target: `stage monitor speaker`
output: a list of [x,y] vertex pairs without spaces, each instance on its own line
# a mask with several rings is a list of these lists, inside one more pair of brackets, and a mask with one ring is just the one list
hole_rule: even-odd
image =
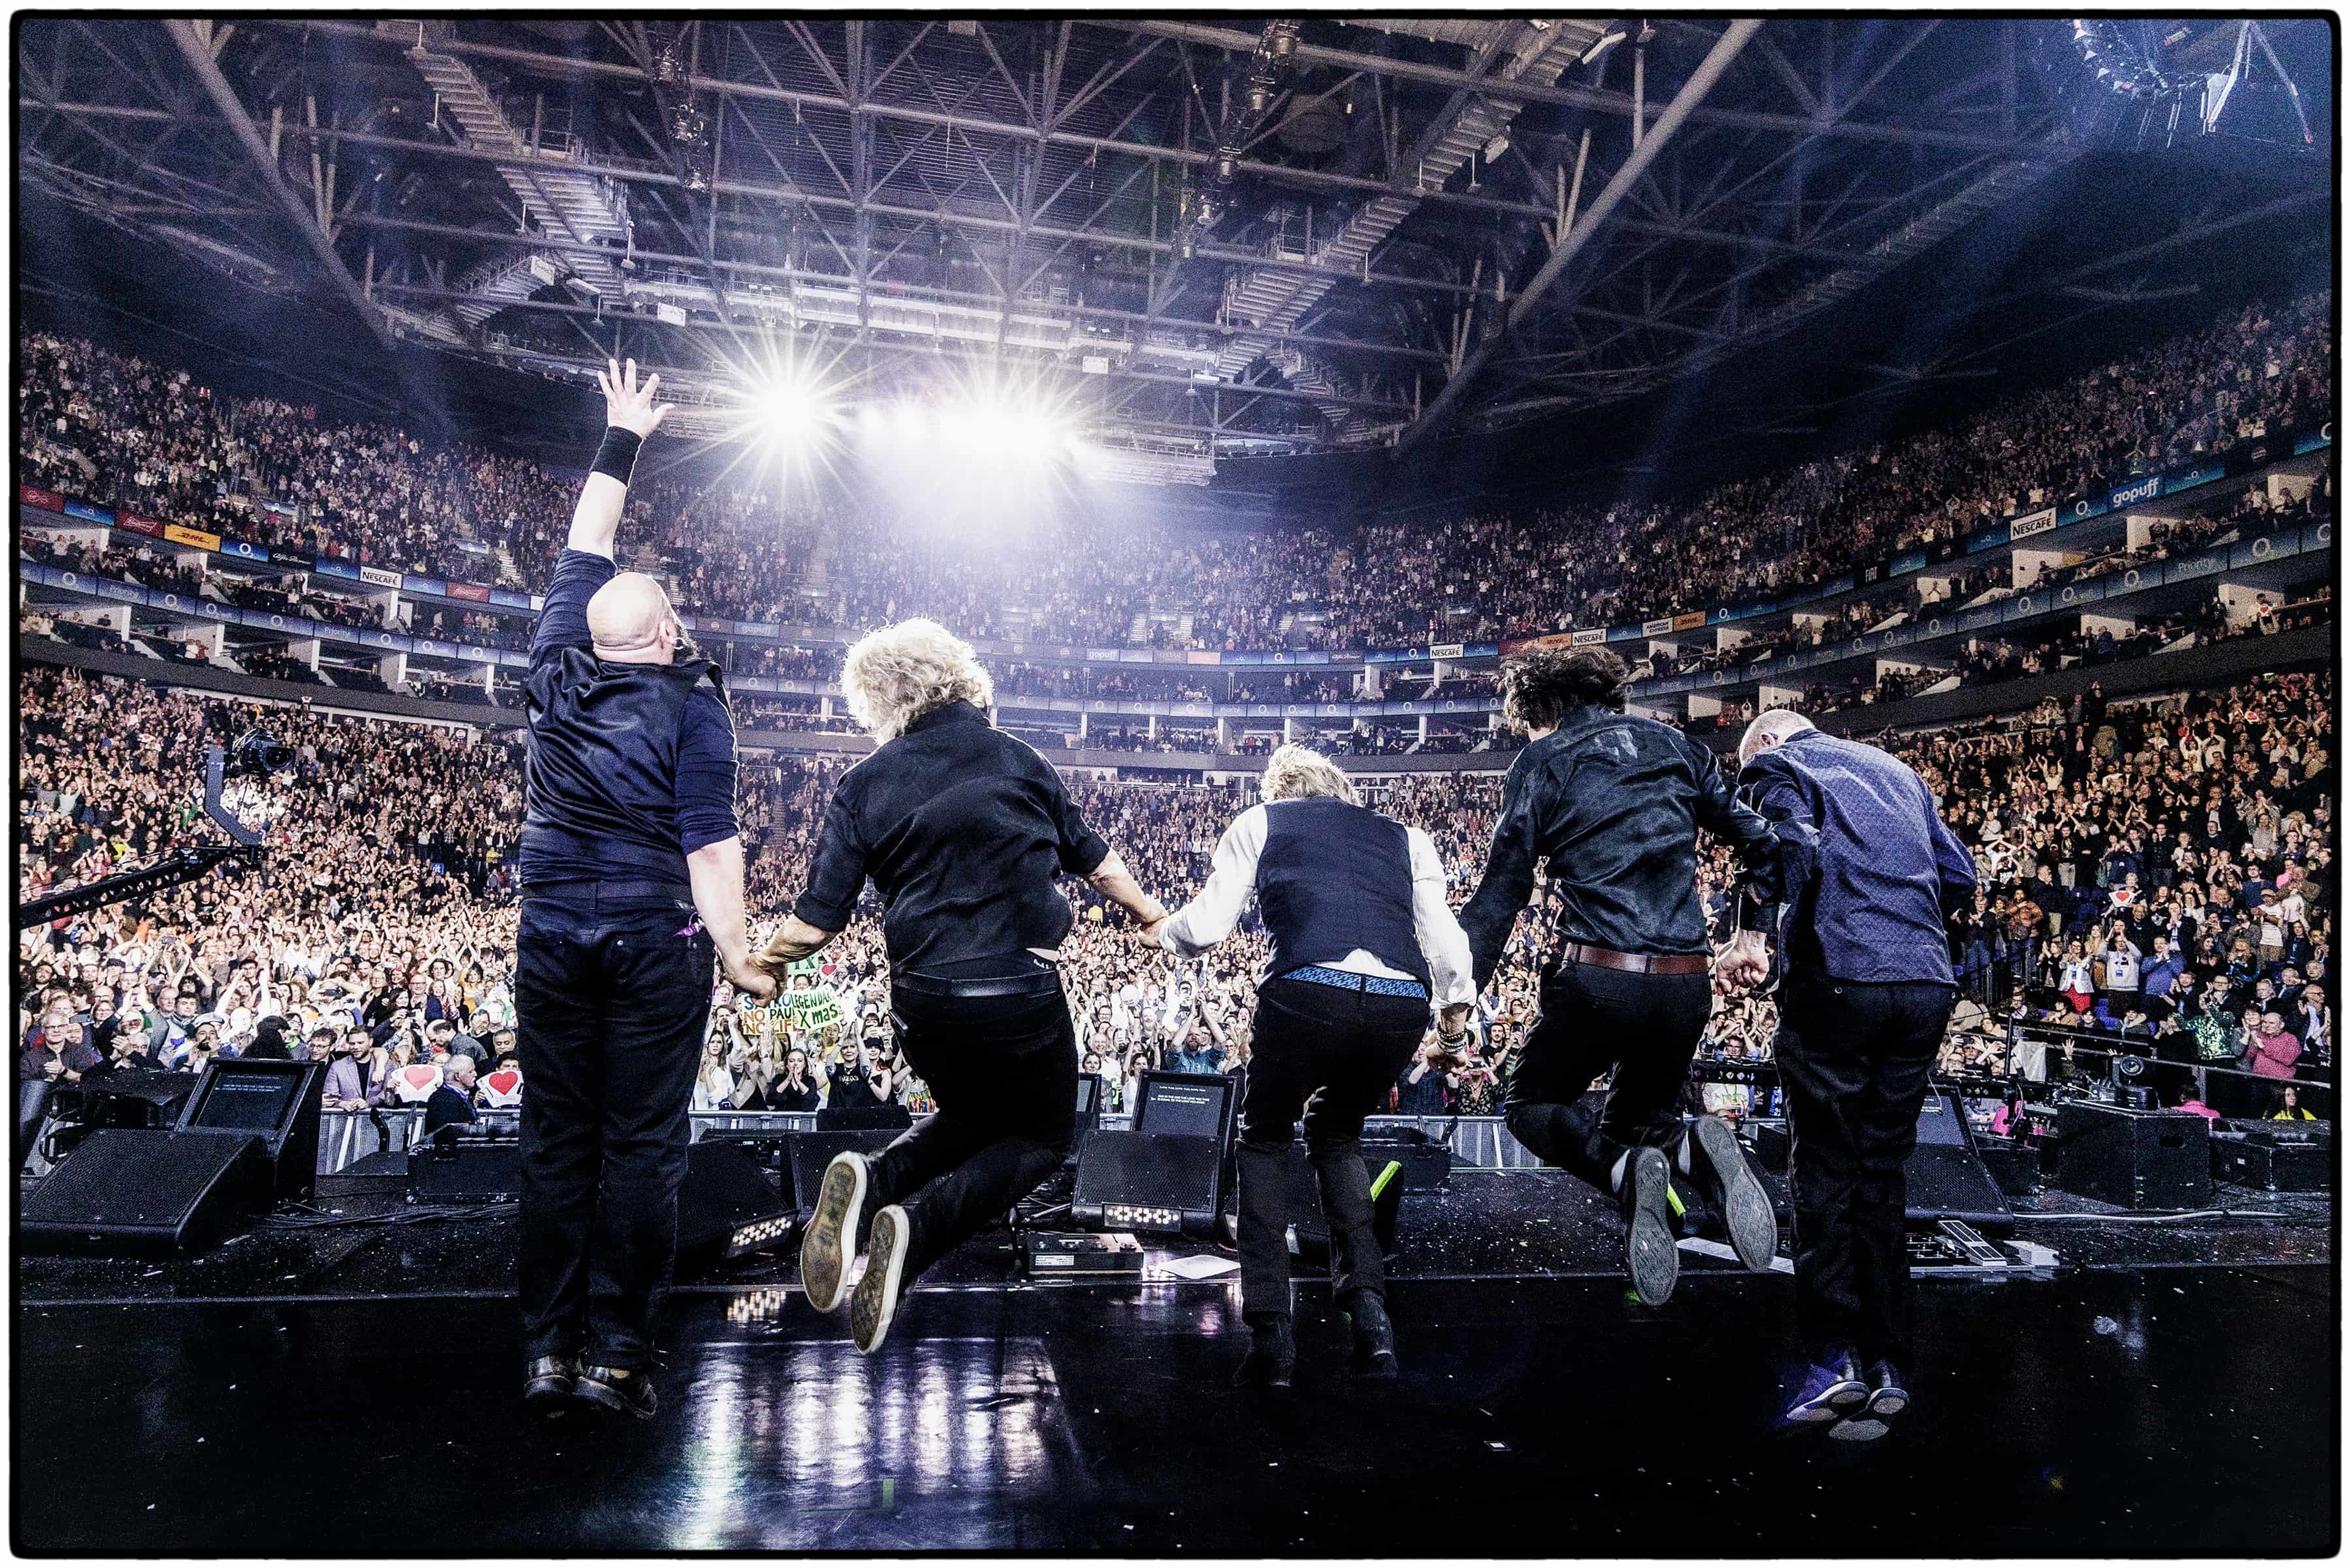
[[[813,1210],[826,1168],[836,1155],[848,1150],[874,1157],[889,1147],[901,1134],[895,1130],[795,1132],[787,1135],[793,1205],[801,1215]],[[875,1206],[868,1203],[863,1219],[868,1220]]]
[[518,1200],[521,1193],[521,1159],[518,1136],[443,1136],[411,1146],[407,1152],[410,1202],[421,1204],[480,1204]]
[[2064,1103],[2059,1112],[2056,1174],[2053,1184],[2064,1191],[2130,1210],[2178,1210],[2200,1206],[2211,1198],[2211,1172],[2209,1125],[2205,1117],[2193,1112],[2133,1110],[2087,1100]]
[[1947,1220],[1958,1220],[1985,1233],[2006,1234],[2013,1230],[2014,1217],[2000,1188],[1976,1149],[1970,1129],[1956,1098],[1938,1090],[1926,1095],[1918,1121],[1916,1147],[1907,1168],[1907,1221],[1913,1227],[1935,1228]]
[[201,1081],[197,1074],[141,1069],[128,1069],[85,1077],[82,1086],[85,1126],[92,1132],[102,1128],[169,1129],[179,1124],[187,1098]]
[[740,1142],[704,1140],[691,1145],[678,1203],[676,1257],[680,1276],[752,1252],[771,1251],[791,1239],[797,1219],[759,1151]]
[[273,1202],[273,1175],[266,1144],[259,1135],[105,1128],[91,1135],[22,1204],[19,1238],[25,1251],[123,1257],[151,1257],[194,1253],[209,1247]]
[[1222,1203],[1223,1144],[1217,1137],[1193,1134],[1101,1130],[1089,1137],[1076,1171],[1071,1205],[1072,1220],[1080,1225],[1105,1229],[1166,1233],[1211,1233]]
[[279,1199],[307,1199],[315,1192],[323,1088],[328,1065],[322,1062],[217,1059],[203,1068],[179,1122],[181,1131],[251,1133],[262,1137],[275,1167],[276,1192]]
[[2213,1179],[2279,1192],[2324,1191],[2330,1186],[2332,1159],[2331,1140],[2282,1142],[2268,1140],[2256,1132],[2214,1132],[2210,1138]]

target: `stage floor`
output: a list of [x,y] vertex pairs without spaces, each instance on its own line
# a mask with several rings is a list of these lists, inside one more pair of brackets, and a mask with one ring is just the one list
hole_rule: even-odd
[[864,1359],[788,1285],[790,1264],[756,1261],[672,1294],[659,1417],[648,1426],[531,1420],[515,1399],[520,1348],[510,1293],[511,1225],[504,1219],[248,1237],[192,1263],[20,1260],[16,1336],[15,1549],[230,1555],[555,1553],[708,1549],[1057,1552],[1219,1555],[2242,1553],[2331,1552],[2338,1535],[2337,1375],[2329,1216],[2323,1203],[2231,1193],[2230,1207],[2294,1210],[2293,1219],[2193,1225],[2027,1223],[2025,1232],[2064,1256],[2053,1275],[1920,1282],[1917,1404],[1886,1442],[1853,1447],[1772,1433],[1792,1346],[1792,1282],[1695,1260],[1666,1308],[1638,1307],[1613,1270],[1605,1213],[1555,1173],[1456,1174],[1447,1193],[1407,1199],[1393,1305],[1406,1375],[1385,1390],[1350,1385],[1325,1285],[1300,1279],[1301,1386],[1285,1395],[1234,1392],[1227,1380],[1245,1338],[1230,1284],[1016,1282],[1000,1234],[964,1248],[910,1300],[883,1354]]

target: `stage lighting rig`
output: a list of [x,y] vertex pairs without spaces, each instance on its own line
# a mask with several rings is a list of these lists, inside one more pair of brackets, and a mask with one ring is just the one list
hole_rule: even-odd
[[2314,149],[2314,138],[2293,72],[2271,36],[2275,26],[2250,17],[2147,19],[2100,16],[2074,17],[2060,25],[2042,54],[2082,140],[2136,150],[2174,147],[2204,137],[2223,136],[2298,149]]

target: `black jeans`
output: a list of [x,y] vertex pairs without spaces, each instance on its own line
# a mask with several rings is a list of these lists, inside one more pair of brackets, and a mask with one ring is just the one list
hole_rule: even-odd
[[1077,1056],[1070,1012],[1055,974],[1041,977],[1049,989],[1003,997],[938,996],[917,989],[917,977],[901,977],[892,987],[893,1023],[902,1057],[928,1085],[937,1107],[872,1159],[868,1205],[903,1204],[910,1227],[903,1283],[1011,1209],[1059,1167],[1074,1143]]
[[[1605,1192],[1611,1192],[1615,1163],[1632,1147],[1667,1144],[1679,1131],[1679,1097],[1712,1005],[1709,975],[1638,973],[1564,962],[1544,979],[1540,1015],[1529,1033],[1505,1097],[1505,1123],[1520,1142],[1550,1164],[1567,1169]],[[1594,1080],[1612,1067],[1615,1073],[1603,1100],[1593,1106],[1587,1094]]]
[[686,888],[666,893],[654,884],[567,884],[556,893],[526,893],[520,919],[515,991],[517,1053],[526,1085],[520,1109],[522,1167],[518,1284],[528,1355],[585,1352],[591,1361],[633,1370],[650,1359],[652,1312],[673,1270],[678,1192],[686,1167],[691,1096],[707,1024],[714,972],[714,943],[701,928]]
[[1905,1241],[1906,1172],[1929,1080],[1957,995],[1953,986],[1932,982],[1858,984],[1796,970],[1782,984],[1776,1058],[1787,1100],[1791,1137],[1790,1178],[1798,1327],[1812,1360],[1822,1364],[1847,1346],[1867,1362],[1882,1356],[1904,1363],[1908,1353],[1911,1291]]
[[1237,1161],[1238,1237],[1244,1315],[1290,1312],[1288,1158],[1300,1116],[1330,1231],[1332,1288],[1340,1302],[1357,1291],[1384,1295],[1383,1261],[1372,1230],[1372,1204],[1359,1142],[1365,1117],[1378,1109],[1425,1034],[1430,1009],[1425,998],[1373,994],[1293,980],[1273,979],[1259,987]]

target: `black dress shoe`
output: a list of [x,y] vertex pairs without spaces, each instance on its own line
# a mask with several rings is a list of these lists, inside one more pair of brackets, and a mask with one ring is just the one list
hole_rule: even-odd
[[1663,1150],[1651,1147],[1631,1149],[1623,1175],[1620,1196],[1627,1230],[1625,1242],[1626,1265],[1639,1300],[1646,1305],[1658,1306],[1668,1301],[1678,1278],[1678,1255],[1669,1197],[1670,1165]]
[[1353,1334],[1352,1372],[1358,1378],[1368,1380],[1394,1380],[1399,1375],[1392,1324],[1385,1309],[1383,1297],[1365,1292],[1356,1295],[1348,1310]]
[[1234,1387],[1289,1388],[1294,1381],[1295,1349],[1292,1319],[1286,1313],[1253,1321],[1253,1345],[1233,1377]]
[[656,1412],[657,1399],[650,1376],[644,1369],[625,1370],[588,1364],[579,1370],[575,1386],[576,1397],[602,1409],[640,1419],[650,1419]]
[[525,1405],[541,1409],[553,1409],[567,1404],[573,1397],[579,1366],[577,1355],[557,1354],[534,1358],[528,1363],[524,1397]]

